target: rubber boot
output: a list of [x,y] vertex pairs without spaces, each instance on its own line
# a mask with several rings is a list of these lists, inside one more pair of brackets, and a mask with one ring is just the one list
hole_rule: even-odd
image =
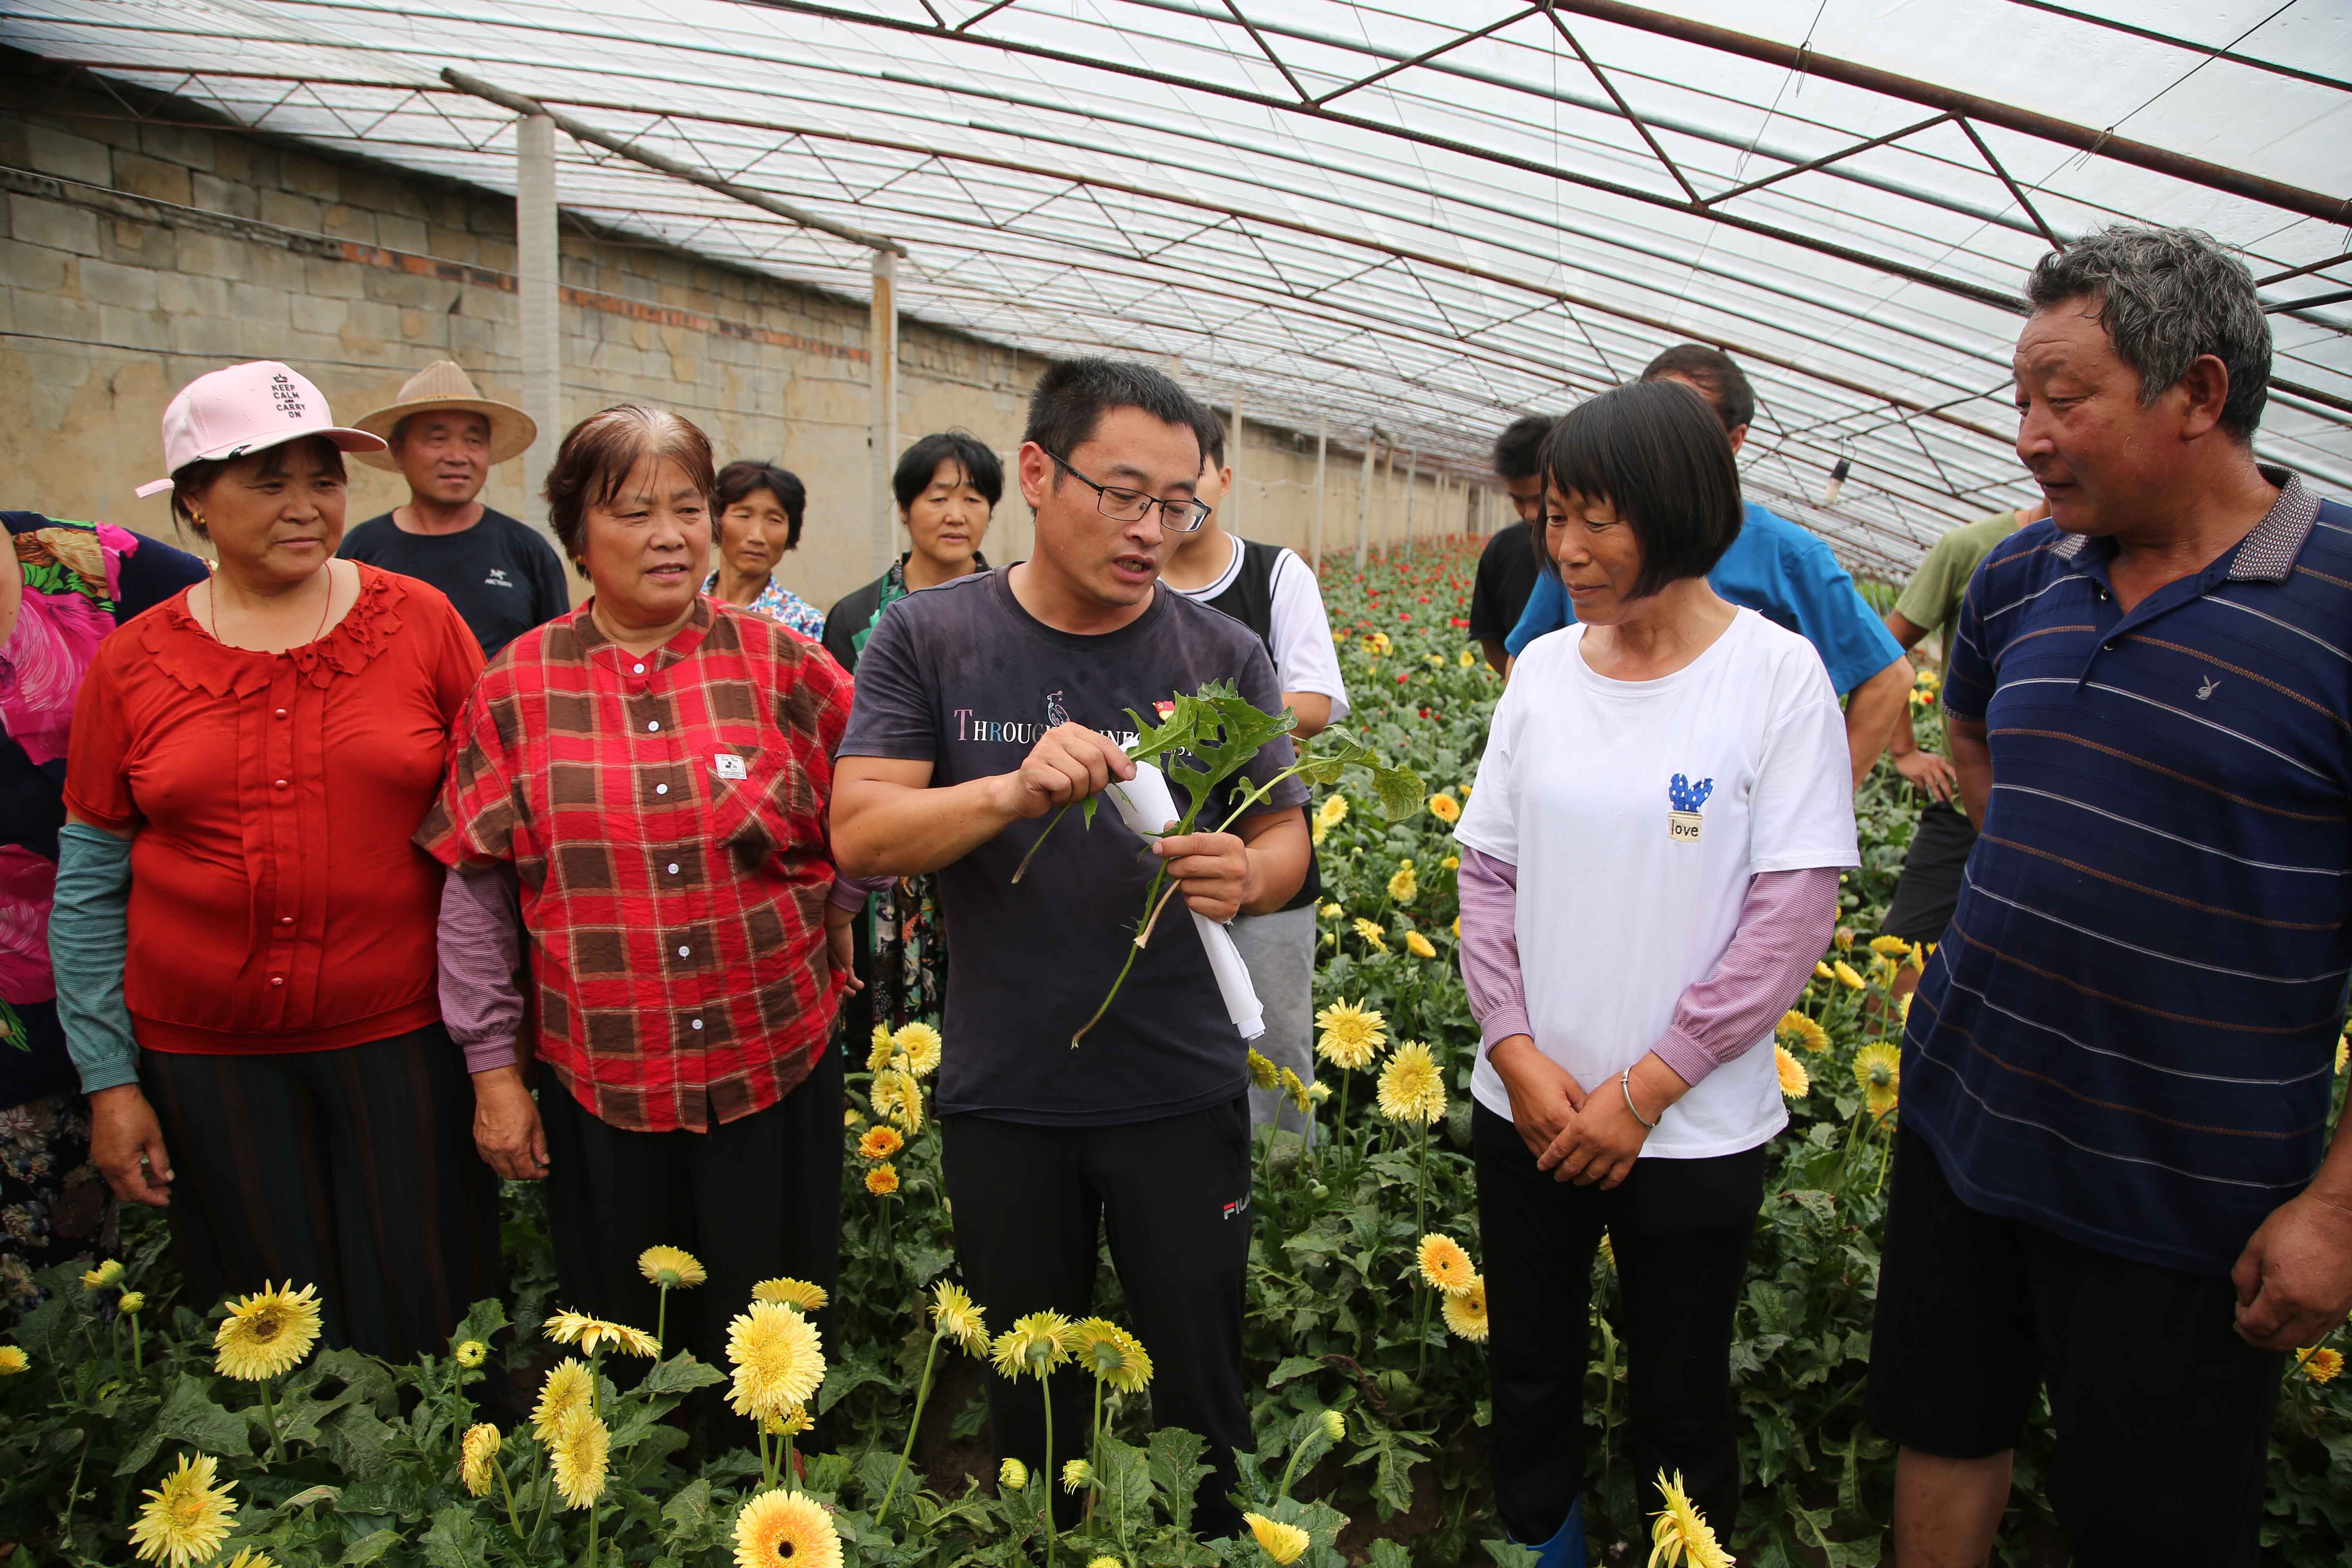
[[1531,1549],[1536,1554],[1534,1568],[1589,1568],[1581,1498],[1580,1497],[1570,1511],[1560,1529],[1549,1542]]

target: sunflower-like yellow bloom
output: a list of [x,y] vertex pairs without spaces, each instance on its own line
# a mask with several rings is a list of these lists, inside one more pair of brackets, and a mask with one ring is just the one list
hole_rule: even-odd
[[569,1356],[549,1372],[532,1412],[534,1436],[543,1443],[551,1444],[572,1411],[588,1408],[593,1397],[593,1386],[586,1363]]
[[1788,1099],[1800,1099],[1809,1093],[1811,1086],[1810,1075],[1804,1066],[1785,1047],[1776,1043],[1774,1047],[1776,1068],[1781,1091]]
[[1092,1486],[1093,1471],[1089,1462],[1082,1458],[1073,1458],[1063,1465],[1062,1482],[1066,1492],[1074,1493]]
[[1320,1033],[1317,1047],[1318,1054],[1342,1069],[1359,1070],[1371,1064],[1386,1041],[1384,1016],[1342,999],[1317,1013],[1315,1021]]
[[1450,871],[1458,869],[1460,862],[1457,856],[1449,855],[1441,859],[1441,868]]
[[637,1259],[639,1270],[648,1281],[667,1289],[689,1289],[705,1283],[708,1277],[703,1265],[690,1254],[675,1247],[657,1245],[646,1249]]
[[483,1364],[488,1353],[488,1346],[482,1342],[476,1340],[467,1340],[457,1344],[452,1352],[453,1358],[460,1367],[467,1369],[477,1368]]
[[902,1133],[911,1136],[922,1127],[923,1116],[920,1089],[913,1076],[902,1068],[894,1068],[877,1075],[869,1088],[869,1101],[877,1116],[887,1117]]
[[1839,925],[1833,932],[1833,944],[1841,953],[1850,952],[1857,935],[1851,926]]
[[638,1329],[571,1310],[564,1310],[553,1314],[545,1321],[544,1331],[550,1339],[563,1344],[576,1344],[583,1352],[592,1355],[607,1343],[621,1353],[656,1359],[660,1353],[660,1345],[653,1336]]
[[1461,814],[1460,804],[1450,792],[1440,792],[1431,795],[1425,803],[1429,813],[1440,821],[1450,824],[1458,820]]
[[1814,979],[1821,981],[1833,982],[1836,977],[1826,962],[1817,961],[1814,972]]
[[761,1426],[763,1432],[770,1436],[796,1436],[814,1429],[814,1421],[804,1406],[795,1406],[782,1415],[766,1415],[761,1417]]
[[1344,912],[1340,905],[1335,902],[1324,904],[1318,912],[1322,919],[1335,919]]
[[865,1117],[852,1106],[844,1110],[844,1125],[845,1129],[853,1130],[864,1124]]
[[1364,917],[1355,917],[1353,924],[1357,935],[1374,950],[1385,953],[1388,950],[1381,929],[1377,923]]
[[215,1370],[221,1375],[249,1383],[269,1380],[290,1371],[306,1357],[320,1333],[320,1319],[315,1287],[308,1286],[295,1292],[289,1279],[285,1286],[267,1288],[230,1304],[215,1337]]
[[2335,1070],[2339,1076],[2347,1074],[2348,1064],[2352,1064],[2352,1037],[2340,1037],[2335,1054]]
[[1417,931],[1409,929],[1404,934],[1404,942],[1407,951],[1418,958],[1426,959],[1433,958],[1436,954],[1436,950],[1427,938]]
[[97,1290],[119,1284],[124,1276],[124,1266],[119,1260],[107,1259],[89,1269],[84,1271],[80,1278],[83,1288],[87,1290]]
[[551,1468],[557,1491],[570,1509],[588,1508],[603,1497],[608,1480],[610,1434],[604,1424],[587,1407],[572,1410],[555,1436],[551,1454]]
[[14,1376],[26,1372],[31,1365],[28,1354],[21,1347],[14,1345],[0,1345],[0,1376]]
[[756,1282],[751,1292],[754,1300],[788,1305],[806,1313],[822,1310],[829,1302],[829,1295],[824,1289],[813,1283],[788,1277],[778,1277]]
[[1832,973],[1838,984],[1851,990],[1864,990],[1864,983],[1860,974],[1843,959],[1831,965]]
[[969,1354],[980,1356],[987,1354],[991,1344],[982,1312],[962,1287],[943,1281],[933,1288],[932,1313],[936,1328]]
[[1457,942],[1462,940],[1461,920],[1458,914],[1453,921],[1451,926],[1451,934]]
[[459,1473],[462,1483],[470,1496],[478,1497],[488,1496],[496,1475],[495,1461],[502,1441],[497,1426],[481,1422],[469,1427],[461,1439]]
[[940,1066],[943,1054],[943,1039],[939,1030],[929,1024],[918,1021],[902,1026],[892,1037],[897,1050],[907,1058],[907,1068],[917,1079],[928,1077]]
[[1489,1325],[1486,1292],[1482,1275],[1475,1275],[1466,1289],[1457,1295],[1447,1295],[1442,1299],[1441,1308],[1444,1322],[1451,1332],[1470,1342],[1484,1343],[1488,1340]]
[[1290,1067],[1285,1066],[1280,1070],[1278,1088],[1291,1101],[1296,1110],[1303,1115],[1309,1113],[1312,1102],[1306,1084]]
[[1327,827],[1337,826],[1346,820],[1351,807],[1345,795],[1335,794],[1325,798],[1316,814],[1318,823]]
[[1465,1292],[1478,1275],[1469,1254],[1456,1241],[1440,1232],[1423,1236],[1417,1247],[1417,1268],[1423,1282],[1449,1296]]
[[1312,1102],[1319,1105],[1328,1100],[1331,1091],[1328,1084],[1318,1080],[1307,1084],[1307,1096]]
[[1818,1022],[1799,1011],[1792,1010],[1784,1014],[1776,1029],[1780,1037],[1811,1052],[1819,1053],[1826,1050],[1831,1043],[1827,1033]]
[[1126,1568],[1126,1565],[1120,1559],[1108,1556],[1102,1556],[1089,1560],[1086,1568]]
[[128,1290],[121,1293],[117,1303],[118,1310],[127,1315],[135,1315],[142,1311],[146,1304],[146,1299],[143,1292]]
[[1321,1424],[1327,1438],[1335,1444],[1344,1439],[1347,1432],[1345,1418],[1340,1412],[1328,1408],[1321,1412]]
[[997,1336],[992,1356],[999,1373],[1012,1380],[1027,1374],[1043,1379],[1050,1370],[1069,1361],[1074,1339],[1074,1325],[1059,1312],[1042,1311],[1017,1318],[1013,1328]]
[[1246,1063],[1248,1073],[1254,1086],[1261,1089],[1272,1090],[1277,1087],[1278,1074],[1274,1063],[1252,1047],[1246,1049]]
[[1298,1527],[1250,1511],[1244,1518],[1259,1547],[1277,1568],[1286,1568],[1305,1553],[1310,1543],[1308,1532]]
[[998,1474],[999,1486],[1003,1489],[1016,1492],[1024,1490],[1028,1481],[1028,1473],[1025,1465],[1016,1458],[1008,1457],[1001,1462]]
[[1670,1480],[1662,1469],[1656,1482],[1665,1506],[1655,1517],[1649,1568],[1732,1568],[1735,1559],[1717,1541],[1714,1531],[1684,1490],[1680,1471]]
[[144,1490],[146,1501],[129,1532],[139,1560],[165,1563],[166,1568],[186,1568],[213,1562],[226,1533],[234,1511],[230,1500],[232,1483],[215,1484],[217,1465],[212,1455],[181,1455],[177,1468],[167,1475],[159,1487]]
[[812,1399],[826,1373],[819,1331],[796,1310],[777,1301],[756,1301],[730,1322],[727,1352],[735,1368],[730,1403],[739,1415],[782,1414]]
[[1910,951],[1910,944],[1903,939],[1890,934],[1882,934],[1871,939],[1868,946],[1874,953],[1893,958],[1904,957]]
[[1410,902],[1417,893],[1417,880],[1412,862],[1407,858],[1402,862],[1388,882],[1387,890],[1390,898],[1400,904]]
[[1446,1095],[1441,1073],[1427,1046],[1415,1040],[1402,1043],[1382,1070],[1378,1080],[1378,1104],[1382,1114],[1392,1121],[1433,1124],[1445,1113]]
[[2314,1384],[2324,1384],[2333,1381],[2342,1371],[2345,1360],[2340,1352],[2332,1348],[2321,1347],[2305,1353],[2300,1364],[2301,1374]]
[[845,1557],[838,1532],[824,1507],[804,1492],[779,1489],[759,1493],[743,1506],[736,1519],[734,1561],[738,1568],[840,1568]]
[[892,1127],[877,1126],[868,1130],[860,1140],[857,1152],[861,1158],[873,1162],[886,1161],[898,1153],[904,1146],[904,1140]]
[[1077,1322],[1072,1331],[1075,1358],[1083,1368],[1121,1394],[1139,1394],[1149,1384],[1153,1373],[1153,1362],[1139,1342],[1125,1329],[1102,1318],[1092,1318]]
[[1469,669],[1475,667],[1476,658],[1469,648],[1464,648],[1457,657],[1457,665],[1464,669]]
[[1867,971],[1867,981],[1891,989],[1897,971],[1894,959],[1877,955],[1872,959]]
[[869,1194],[880,1197],[887,1197],[898,1193],[900,1186],[899,1177],[894,1164],[885,1162],[870,1168],[865,1175],[865,1185]]
[[1855,1078],[1865,1094],[1869,1110],[1874,1117],[1883,1117],[1896,1107],[1899,1091],[1900,1054],[1896,1047],[1883,1042],[1874,1042],[1856,1051],[1853,1065]]
[[250,1547],[239,1549],[236,1556],[226,1564],[224,1568],[278,1568],[275,1561],[265,1552]]
[[874,1028],[870,1039],[866,1068],[869,1073],[879,1074],[890,1067],[897,1054],[897,1046],[891,1031],[877,1024]]

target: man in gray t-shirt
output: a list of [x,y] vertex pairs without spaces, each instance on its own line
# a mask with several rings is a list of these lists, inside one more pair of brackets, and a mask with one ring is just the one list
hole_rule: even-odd
[[[1136,364],[1083,359],[1050,368],[1034,395],[1018,478],[1037,519],[1033,560],[908,595],[886,611],[861,656],[855,708],[836,771],[831,818],[836,859],[852,875],[939,873],[951,952],[940,1095],[945,1171],[965,1280],[994,1323],[1050,1308],[1076,1318],[1090,1312],[1098,1230],[1104,1221],[1136,1332],[1155,1359],[1154,1418],[1208,1436],[1215,1469],[1198,1498],[1206,1533],[1234,1531],[1233,1448],[1251,1442],[1240,1367],[1251,1171],[1245,1047],[1224,1010],[1192,921],[1162,917],[1110,1010],[1075,1050],[1067,1042],[1100,1003],[1129,954],[1156,856],[1192,910],[1218,921],[1279,909],[1301,884],[1309,855],[1303,785],[1292,778],[1226,833],[1199,832],[1146,846],[1104,809],[1088,828],[1071,812],[1013,884],[1012,875],[1057,808],[1134,774],[1120,744],[1139,714],[1220,679],[1267,711],[1281,707],[1272,663],[1247,628],[1157,584],[1173,536],[1199,524],[1194,491],[1212,416],[1160,373]],[[1042,1462],[1045,1422],[1035,1383],[990,1381],[996,1452]],[[1084,1379],[1055,1379],[1060,1431],[1085,1430]],[[1265,746],[1244,773],[1263,783],[1293,763],[1289,741]]]

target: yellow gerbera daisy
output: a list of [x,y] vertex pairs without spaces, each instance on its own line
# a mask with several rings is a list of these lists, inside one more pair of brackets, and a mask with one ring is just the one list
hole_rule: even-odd
[[1451,923],[1451,934],[1457,942],[1462,940],[1461,920],[1458,914]]
[[306,1357],[320,1333],[320,1319],[315,1286],[294,1291],[289,1279],[283,1287],[268,1287],[230,1304],[215,1337],[215,1370],[219,1374],[241,1381],[257,1382],[275,1378],[291,1370]]
[[2352,1037],[2340,1037],[2335,1054],[2335,1068],[2338,1075],[2346,1075],[2348,1063],[2352,1063]]
[[480,1423],[468,1427],[461,1440],[459,1474],[462,1483],[470,1496],[482,1497],[488,1494],[495,1477],[495,1459],[500,1448],[501,1439],[497,1426],[488,1423]]
[[[1840,925],[1833,931],[1833,943],[1840,952],[1850,952],[1855,939],[1855,933],[1850,926]],[[1844,880],[1842,875],[1841,883]]]
[[1438,1232],[1422,1237],[1417,1248],[1417,1264],[1421,1278],[1428,1285],[1450,1296],[1465,1292],[1478,1275],[1468,1252],[1449,1237]]
[[1403,937],[1407,951],[1415,956],[1423,959],[1434,958],[1437,950],[1419,931],[1408,929]]
[[829,1295],[824,1289],[813,1283],[788,1277],[778,1277],[756,1282],[751,1292],[754,1300],[788,1305],[806,1313],[821,1310],[828,1304]]
[[1442,822],[1452,823],[1459,819],[1461,810],[1459,803],[1451,793],[1440,792],[1430,796],[1426,803],[1429,813]]
[[991,1344],[982,1312],[962,1287],[943,1281],[934,1287],[932,1312],[936,1327],[968,1353],[978,1356],[986,1354]]
[[166,1568],[185,1568],[212,1562],[227,1532],[233,1511],[230,1498],[233,1483],[214,1486],[217,1465],[212,1455],[181,1455],[177,1468],[166,1475],[159,1487],[144,1490],[147,1500],[129,1532],[140,1560],[166,1563]]
[[1884,1042],[1874,1042],[1856,1051],[1853,1066],[1855,1079],[1865,1093],[1868,1108],[1873,1117],[1883,1117],[1896,1107],[1899,1090],[1900,1053],[1897,1048]]
[[1412,861],[1408,859],[1402,862],[1390,879],[1387,888],[1389,898],[1399,903],[1410,902],[1415,896],[1417,891],[1417,879]]
[[1317,813],[1317,821],[1327,827],[1336,826],[1345,821],[1349,812],[1349,803],[1344,795],[1335,794],[1325,798]]
[[1073,1458],[1065,1463],[1062,1472],[1062,1483],[1066,1492],[1075,1493],[1091,1486],[1093,1479],[1093,1471],[1089,1462],[1082,1458]]
[[588,1508],[603,1497],[607,1482],[610,1439],[609,1430],[592,1410],[583,1406],[570,1413],[557,1435],[551,1452],[551,1468],[556,1489],[569,1509]]
[[453,1351],[453,1358],[461,1368],[470,1369],[479,1367],[487,1358],[488,1347],[484,1342],[477,1340],[467,1340],[457,1344]]
[[1441,868],[1450,871],[1458,869],[1460,862],[1457,856],[1449,855],[1441,859]]
[[799,1436],[814,1429],[814,1421],[804,1406],[795,1406],[784,1414],[763,1415],[761,1420],[761,1430],[769,1436]]
[[1341,905],[1335,902],[1323,905],[1319,912],[1321,919],[1335,919],[1344,912]]
[[569,1356],[549,1372],[532,1412],[534,1436],[542,1443],[551,1444],[566,1421],[574,1411],[590,1407],[594,1387],[585,1363]]
[[999,1486],[1003,1489],[1016,1492],[1025,1489],[1028,1475],[1025,1465],[1016,1458],[1008,1457],[1001,1462],[998,1474]]
[[543,1326],[548,1337],[559,1343],[576,1344],[583,1352],[593,1355],[605,1344],[625,1354],[657,1359],[661,1347],[653,1336],[640,1330],[569,1310],[551,1314]]
[[1278,1073],[1273,1062],[1253,1047],[1246,1049],[1246,1063],[1248,1073],[1254,1086],[1257,1089],[1270,1090],[1277,1088]]
[[1791,1010],[1784,1015],[1777,1027],[1777,1032],[1781,1037],[1811,1052],[1817,1053],[1826,1050],[1831,1043],[1827,1032],[1818,1022],[1800,1011]]
[[734,1560],[738,1568],[842,1568],[843,1550],[838,1533],[824,1507],[806,1492],[779,1489],[761,1492],[744,1504],[736,1519]]
[[920,1130],[922,1123],[921,1091],[912,1075],[901,1068],[894,1068],[877,1075],[869,1088],[869,1100],[877,1116],[886,1117],[904,1133],[910,1136]]
[[735,1368],[729,1404],[740,1415],[782,1414],[812,1399],[824,1376],[825,1365],[819,1331],[798,1310],[777,1301],[753,1301],[745,1312],[730,1320],[727,1352]]
[[1072,1331],[1076,1359],[1086,1371],[1123,1394],[1139,1394],[1149,1384],[1154,1370],[1151,1359],[1139,1341],[1128,1331],[1102,1318],[1090,1318],[1076,1324]]
[[1814,972],[1814,979],[1821,981],[1833,982],[1836,977],[1826,962],[1817,961]]
[[907,1058],[907,1070],[919,1079],[929,1076],[940,1066],[943,1054],[943,1039],[939,1030],[928,1023],[917,1021],[902,1026],[893,1037],[895,1047]]
[[2321,1347],[2305,1352],[2300,1363],[2301,1374],[2312,1383],[2324,1384],[2333,1381],[2342,1371],[2344,1361],[2342,1353],[2332,1348]]
[[865,1117],[855,1107],[844,1109],[844,1128],[853,1130],[864,1124]]
[[646,1249],[637,1259],[640,1271],[648,1281],[667,1289],[689,1289],[706,1283],[707,1272],[699,1261],[688,1252],[674,1247],[658,1245]]
[[865,1175],[865,1185],[869,1194],[880,1197],[886,1197],[898,1193],[900,1183],[894,1164],[886,1162],[871,1167]]
[[1381,929],[1377,923],[1364,917],[1356,917],[1353,922],[1355,931],[1359,937],[1376,951],[1385,953],[1388,950]]
[[1327,1408],[1321,1412],[1321,1424],[1328,1439],[1335,1444],[1346,1438],[1347,1428],[1344,1415],[1338,1410]]
[[1868,945],[1873,952],[1892,958],[1903,957],[1910,951],[1910,944],[1901,938],[1889,934],[1882,934],[1872,939]]
[[1731,1568],[1735,1558],[1718,1543],[1715,1532],[1684,1489],[1680,1471],[1670,1480],[1662,1469],[1656,1481],[1665,1505],[1655,1517],[1650,1568],[1664,1563],[1668,1568]]
[[1402,1043],[1381,1071],[1378,1083],[1378,1104],[1382,1114],[1393,1121],[1434,1124],[1444,1113],[1446,1095],[1441,1073],[1427,1046],[1415,1040]]
[[127,1290],[121,1294],[117,1302],[118,1310],[128,1315],[135,1315],[141,1312],[146,1304],[146,1299],[143,1291]]
[[1460,668],[1468,669],[1475,668],[1476,661],[1475,657],[1470,649],[1465,648],[1458,654],[1457,662]]
[[21,1347],[14,1345],[0,1345],[0,1376],[14,1376],[26,1372],[30,1365],[29,1356]]
[[1860,974],[1843,959],[1832,965],[1832,973],[1837,983],[1851,990],[1864,990],[1864,983]]
[[1086,1568],[1126,1568],[1126,1565],[1120,1559],[1108,1556],[1102,1556],[1089,1560]]
[[1482,1343],[1488,1340],[1489,1325],[1486,1293],[1482,1275],[1474,1275],[1468,1287],[1460,1293],[1444,1297],[1441,1301],[1442,1313],[1448,1331],[1470,1342]]
[[1316,1104],[1322,1104],[1329,1099],[1331,1091],[1328,1084],[1319,1080],[1307,1084],[1307,1095],[1309,1100]]
[[1244,1518],[1259,1547],[1278,1568],[1286,1568],[1305,1553],[1311,1542],[1307,1531],[1295,1525],[1276,1521],[1257,1513],[1244,1513]]
[[1043,1379],[1050,1370],[1069,1361],[1073,1342],[1073,1324],[1058,1312],[1042,1311],[1017,1318],[1013,1328],[997,1336],[992,1358],[1001,1374],[1012,1380],[1027,1374]]
[[879,1074],[889,1068],[897,1054],[896,1042],[891,1031],[877,1024],[871,1033],[866,1067],[869,1073]]
[[860,1140],[857,1152],[861,1158],[872,1162],[887,1161],[902,1150],[905,1142],[893,1127],[877,1126],[868,1130]]
[[1320,1033],[1317,1047],[1318,1054],[1342,1069],[1357,1070],[1370,1066],[1386,1041],[1383,1015],[1342,999],[1317,1013],[1315,1021]]
[[119,1260],[108,1259],[83,1272],[80,1279],[86,1291],[105,1289],[120,1283],[125,1272],[123,1264]]
[[1280,1070],[1278,1088],[1289,1099],[1296,1110],[1302,1115],[1308,1114],[1312,1103],[1306,1084],[1290,1067],[1285,1066]]
[[1784,1047],[1775,1044],[1774,1050],[1780,1086],[1784,1096],[1790,1099],[1802,1099],[1811,1089],[1810,1075],[1802,1064]]
[[226,1568],[278,1568],[274,1560],[266,1553],[257,1549],[247,1547],[239,1550],[236,1556],[226,1564]]

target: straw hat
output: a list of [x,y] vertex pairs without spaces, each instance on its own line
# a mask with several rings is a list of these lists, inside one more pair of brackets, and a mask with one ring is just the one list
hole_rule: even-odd
[[[355,426],[390,442],[394,426],[403,419],[433,409],[480,414],[489,423],[489,462],[494,465],[520,455],[535,442],[538,429],[530,417],[517,406],[482,397],[467,374],[454,361],[441,360],[427,365],[405,381],[395,402],[360,417]],[[397,469],[388,451],[353,454],[362,462],[383,470]]]

